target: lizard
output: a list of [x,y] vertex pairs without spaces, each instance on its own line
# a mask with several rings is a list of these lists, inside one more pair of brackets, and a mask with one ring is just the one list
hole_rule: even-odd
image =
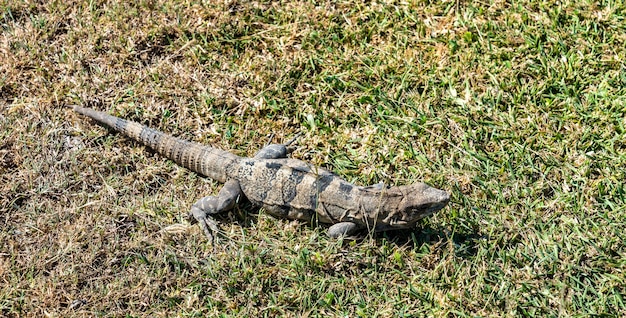
[[407,229],[415,227],[417,221],[432,214],[446,206],[450,197],[448,193],[421,182],[405,185],[391,186],[380,183],[369,186],[356,186],[328,170],[288,156],[291,151],[289,146],[296,138],[284,144],[268,144],[252,157],[241,157],[226,151],[175,137],[135,122],[116,117],[100,111],[75,105],[66,105],[76,112],[94,120],[99,124],[110,128],[152,149],[161,155],[194,172],[224,184],[217,195],[204,196],[192,205],[187,217],[193,223],[198,223],[209,240],[213,243],[213,235],[219,233],[219,227],[212,215],[233,209],[240,200],[246,199],[254,205],[259,206],[275,217],[329,225],[327,232],[331,238],[346,237],[359,231],[378,232],[396,229]]

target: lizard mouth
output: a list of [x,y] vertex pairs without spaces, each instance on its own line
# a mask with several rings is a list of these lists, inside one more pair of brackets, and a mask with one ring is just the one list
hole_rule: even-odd
[[412,211],[411,216],[413,219],[421,218],[432,215],[435,212],[439,210],[446,205],[444,204],[436,203],[438,204],[428,204],[420,206],[416,208]]
[[422,217],[428,216],[441,209],[447,205],[449,201],[449,197],[446,192],[445,199],[443,198],[439,201],[435,203],[421,205],[415,210],[416,214],[420,214],[424,215]]
[[377,224],[375,227],[375,232],[379,232],[391,230],[404,229],[410,228],[412,227],[408,222],[404,221],[398,221],[396,222],[391,222],[388,224]]

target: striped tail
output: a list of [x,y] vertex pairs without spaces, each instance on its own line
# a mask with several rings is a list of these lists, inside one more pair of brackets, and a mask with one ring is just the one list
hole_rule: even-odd
[[186,168],[220,182],[226,182],[228,178],[228,171],[232,171],[241,158],[228,152],[196,143],[187,141],[171,136],[159,131],[138,123],[126,120],[95,110],[74,105],[66,105],[75,111],[115,130],[153,149],[158,153],[167,158]]

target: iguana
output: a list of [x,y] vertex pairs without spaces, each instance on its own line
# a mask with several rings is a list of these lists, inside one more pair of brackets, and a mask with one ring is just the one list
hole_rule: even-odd
[[143,125],[88,108],[68,104],[73,110],[138,141],[178,164],[195,172],[225,184],[218,195],[203,197],[190,208],[189,219],[193,222],[197,222],[211,242],[214,234],[219,232],[218,227],[211,215],[232,209],[240,199],[245,198],[255,205],[263,207],[268,213],[276,217],[331,225],[328,230],[329,237],[349,236],[359,230],[378,231],[413,228],[417,221],[445,207],[449,200],[449,194],[422,183],[399,186],[387,186],[380,184],[363,187],[352,184],[327,170],[296,159],[287,158],[289,144],[271,144],[264,147],[253,158],[240,157],[225,151],[176,138]]

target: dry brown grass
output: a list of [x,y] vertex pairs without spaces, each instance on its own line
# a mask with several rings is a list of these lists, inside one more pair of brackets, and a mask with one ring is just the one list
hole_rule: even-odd
[[[424,315],[441,316],[624,315],[626,252],[624,245],[626,141],[625,11],[623,3],[550,5],[532,0],[513,5],[500,1],[476,4],[455,1],[427,2],[267,2],[96,1],[88,2],[0,0],[0,315],[9,316],[357,316]],[[453,192],[453,204],[414,231],[377,236],[358,242],[336,242],[325,237],[323,230],[269,217],[247,206],[225,215],[219,224],[229,238],[214,246],[208,245],[200,230],[183,218],[195,200],[217,190],[220,186],[177,166],[124,137],[109,132],[61,107],[65,103],[83,103],[185,138],[245,155],[254,154],[274,133],[278,141],[303,131],[296,157],[325,166],[356,183],[406,183],[418,179]]]

